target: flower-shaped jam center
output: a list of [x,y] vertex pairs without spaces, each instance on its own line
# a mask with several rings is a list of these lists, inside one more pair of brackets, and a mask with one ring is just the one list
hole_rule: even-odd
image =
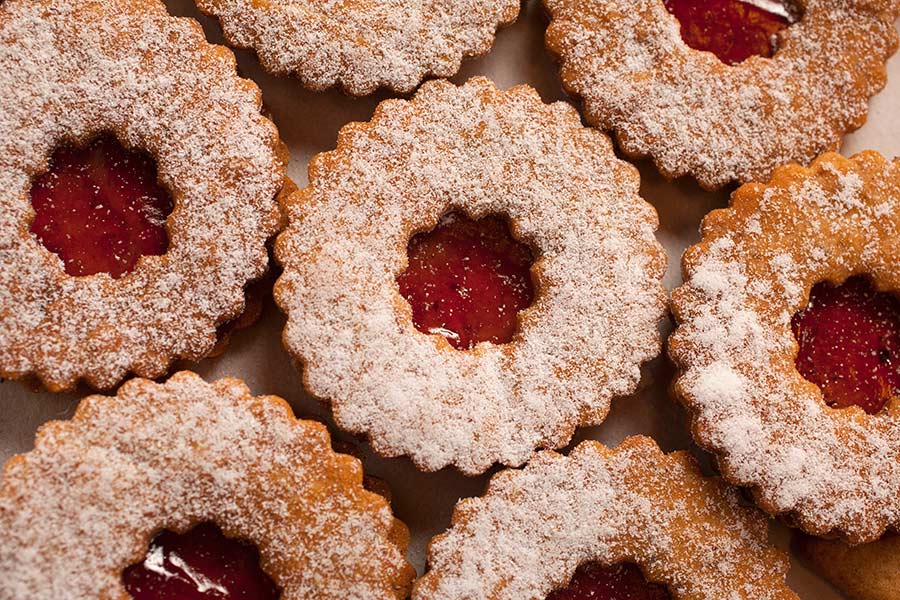
[[143,561],[127,568],[122,575],[126,591],[136,600],[229,600],[233,599],[278,600],[280,592],[274,582],[260,567],[258,550],[250,543],[225,537],[215,524],[203,523],[181,535],[166,530],[154,537]]
[[730,65],[737,64],[754,55],[770,58],[776,51],[777,33],[796,21],[792,8],[783,2],[775,0],[665,0],[666,8],[680,21],[682,38],[691,48],[712,52],[723,62]]
[[142,255],[161,255],[167,251],[168,236],[164,226],[166,218],[173,209],[173,198],[157,183],[157,169],[154,160],[146,154],[125,149],[113,136],[105,135],[84,147],[62,146],[51,157],[49,170],[34,181],[31,190],[31,200],[35,213],[30,229],[45,247],[62,259],[66,273],[77,276],[107,273],[116,278],[130,272]]
[[900,300],[895,294],[876,291],[868,279],[863,277],[853,277],[837,287],[827,283],[817,284],[811,291],[809,305],[792,318],[792,330],[800,346],[795,365],[803,376],[821,389],[826,403],[833,408],[845,408],[856,404],[870,414],[878,413],[900,388]]
[[444,217],[434,230],[413,236],[407,245],[408,267],[397,279],[400,291],[411,305],[414,325],[423,333],[443,335],[456,349],[470,349],[480,342],[505,343],[511,341],[516,329],[518,312],[528,307],[534,299],[534,289],[529,272],[535,258],[528,246],[514,239],[505,220],[499,217],[491,216],[474,221],[456,213]]
[[567,587],[550,593],[545,600],[672,600],[665,587],[650,583],[645,579],[639,568],[632,564],[620,564],[606,567],[596,563],[588,563],[579,567]]

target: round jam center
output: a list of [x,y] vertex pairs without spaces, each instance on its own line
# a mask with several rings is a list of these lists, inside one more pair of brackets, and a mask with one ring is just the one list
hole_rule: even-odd
[[645,579],[639,568],[632,564],[622,564],[610,566],[602,566],[596,563],[589,563],[578,567],[568,587],[552,592],[545,600],[672,600],[665,587],[650,583]]
[[423,333],[443,335],[456,349],[470,349],[480,342],[507,343],[512,339],[516,329],[518,312],[528,307],[535,295],[529,271],[534,259],[529,247],[513,239],[505,220],[499,217],[488,217],[475,221],[456,214],[445,216],[433,231],[413,236],[408,245],[408,267],[397,279],[400,291],[411,305],[414,325]]
[[136,600],[229,600],[233,599],[278,600],[280,592],[273,581],[260,567],[258,550],[250,543],[225,537],[215,524],[203,523],[181,535],[165,530],[153,539],[143,562],[128,567],[123,574],[123,581],[126,591]]
[[777,0],[665,0],[666,8],[680,21],[682,38],[691,48],[713,52],[723,62],[730,65],[737,64],[754,55],[772,57],[776,49],[776,34],[796,21],[792,12],[785,3]]
[[107,135],[97,139],[85,147],[62,146],[51,157],[49,170],[34,181],[31,190],[31,202],[36,213],[30,229],[47,249],[61,257],[68,275],[82,276],[105,272],[116,278],[130,272],[141,255],[161,255],[167,251],[168,237],[164,225],[166,218],[173,208],[172,197],[157,183],[157,169],[154,160],[145,154],[127,150],[112,136]]
[[835,409],[857,405],[870,414],[878,413],[900,388],[900,301],[895,294],[875,291],[867,277],[853,277],[837,287],[823,282],[812,288],[808,307],[792,318],[792,330],[800,346],[795,365],[803,376],[821,389],[827,404]]

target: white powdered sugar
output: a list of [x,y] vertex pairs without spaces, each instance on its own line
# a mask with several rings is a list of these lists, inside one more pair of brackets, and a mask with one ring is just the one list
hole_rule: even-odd
[[515,20],[520,8],[520,0],[374,0],[368,2],[333,0],[197,0],[199,9],[220,19],[226,38],[235,46],[254,49],[266,69],[275,73],[296,75],[307,87],[318,90],[338,85],[353,95],[365,95],[384,85],[398,92],[411,92],[425,76],[449,77],[457,72],[464,57],[482,55],[490,49],[496,29]]
[[900,11],[899,0],[804,0],[802,19],[780,34],[778,51],[772,59],[756,56],[730,67],[711,53],[693,50],[682,40],[679,21],[666,10],[663,0],[543,0],[553,19],[547,33],[548,47],[562,59],[562,80],[568,91],[582,98],[589,123],[615,132],[623,151],[632,156],[651,156],[661,171],[670,178],[691,174],[706,188],[717,188],[733,181],[766,180],[776,166],[790,162],[807,163],[822,151],[839,147],[843,135],[865,123],[868,99],[885,85],[885,61],[897,48],[897,34],[893,24]]
[[766,519],[753,508],[742,506],[734,489],[717,479],[704,479],[687,453],[664,455],[650,438],[629,438],[612,451],[595,442],[584,442],[567,457],[550,452],[539,453],[522,471],[505,470],[492,479],[484,496],[461,501],[455,508],[452,527],[429,545],[429,571],[416,583],[412,600],[543,600],[550,591],[566,586],[578,565],[596,561],[606,565],[635,562],[651,581],[666,585],[674,597],[698,600],[796,600],[797,596],[784,584],[788,558],[768,544]]
[[[0,277],[0,375],[8,378],[35,375],[52,389],[71,388],[82,377],[95,387],[111,387],[130,371],[146,376],[160,376],[173,358],[199,359],[208,353],[215,343],[217,326],[242,312],[244,284],[263,273],[267,264],[265,242],[278,228],[279,214],[275,198],[283,184],[284,167],[275,126],[260,115],[261,97],[255,85],[236,76],[234,56],[224,48],[207,44],[196,21],[171,17],[156,0],[6,0],[0,7]],[[168,220],[169,247],[166,255],[142,257],[133,272],[117,280],[105,274],[82,277],[66,276],[61,258],[46,249],[28,229],[34,215],[29,195],[32,178],[45,172],[55,147],[72,141],[86,142],[102,132],[114,132],[124,145],[148,151],[157,159],[160,180],[176,201]]]
[[675,388],[694,416],[694,431],[699,443],[716,454],[724,475],[734,483],[751,487],[762,507],[774,514],[786,514],[792,522],[817,535],[841,534],[856,542],[875,539],[887,528],[900,526],[900,406],[895,399],[880,414],[868,415],[858,408],[829,409],[818,387],[803,378],[793,365],[799,348],[791,329],[791,318],[806,306],[811,288],[821,281],[841,282],[855,274],[869,275],[879,289],[900,290],[900,164],[889,162],[876,153],[865,153],[848,160],[831,153],[814,162],[809,171],[793,166],[777,169],[769,185],[746,185],[734,193],[731,209],[714,212],[705,220],[703,241],[685,254],[685,285],[673,294],[673,309],[680,324],[670,341],[670,354],[683,370]]
[[197,522],[215,521],[228,536],[251,540],[260,550],[261,566],[282,589],[281,599],[395,600],[402,597],[414,573],[394,540],[398,526],[385,499],[362,489],[362,468],[357,460],[331,451],[327,432],[321,424],[296,420],[286,402],[274,397],[253,398],[240,380],[226,379],[208,384],[192,373],[181,372],[162,385],[141,379],[127,382],[116,397],[92,396],[83,401],[73,421],[49,423],[38,434],[35,451],[13,458],[6,467],[0,487],[0,600],[84,600],[90,598],[130,598],[121,584],[122,570],[144,559],[151,537],[162,528],[183,531]]
[[[460,88],[446,82],[425,83],[412,101],[389,100],[381,104],[372,122],[350,124],[341,131],[336,151],[318,155],[310,166],[310,186],[289,203],[290,226],[278,239],[275,253],[285,270],[275,289],[276,300],[288,316],[284,344],[304,367],[307,390],[332,404],[336,421],[343,428],[368,435],[375,450],[386,455],[409,455],[422,469],[435,470],[451,464],[468,474],[480,473],[496,462],[519,466],[537,448],[566,445],[575,426],[602,422],[612,398],[633,391],[640,377],[640,364],[657,355],[661,339],[657,327],[665,312],[664,253],[653,234],[658,221],[654,209],[640,198],[637,170],[614,157],[608,137],[582,126],[575,110],[565,103],[545,105],[530,87],[500,91],[486,79],[476,77]],[[430,230],[446,212],[460,211],[475,219],[493,213],[508,217],[515,236],[533,246],[537,260],[532,270],[537,292],[533,305],[520,313],[519,331],[508,345],[481,344],[468,351],[456,351],[441,336],[421,334],[413,325],[410,306],[400,294],[395,278],[407,267],[407,242],[413,233]]]

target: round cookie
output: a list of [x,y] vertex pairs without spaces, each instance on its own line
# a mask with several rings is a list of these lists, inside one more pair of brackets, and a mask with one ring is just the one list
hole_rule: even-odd
[[159,554],[145,557],[150,541],[163,528],[182,535],[199,523],[215,523],[229,537],[250,541],[259,549],[260,565],[279,588],[281,600],[368,598],[384,600],[406,599],[414,573],[404,556],[409,534],[404,525],[394,518],[386,499],[363,488],[360,461],[332,451],[327,430],[319,423],[297,420],[285,400],[273,396],[253,397],[241,381],[227,378],[208,384],[194,373],[180,371],[163,384],[136,378],[123,385],[115,397],[91,396],[82,401],[72,420],[47,423],[38,434],[34,450],[7,461],[0,486],[0,572],[0,597],[38,600],[131,599],[123,584],[123,569],[148,560],[158,573],[163,566]]
[[900,164],[867,151],[849,159],[826,153],[807,168],[795,165],[777,168],[768,184],[747,184],[733,193],[730,208],[711,212],[703,221],[701,242],[687,250],[683,258],[684,284],[673,292],[672,307],[678,326],[669,341],[669,353],[680,370],[674,390],[692,416],[692,429],[696,442],[715,455],[723,476],[734,484],[748,487],[761,507],[817,536],[842,535],[854,543],[872,541],[900,523],[900,403],[890,375],[897,360],[892,331],[900,322],[896,292],[900,289]]
[[[288,317],[283,339],[288,350],[303,368],[306,390],[331,404],[339,427],[367,435],[375,451],[388,456],[407,455],[421,468],[430,471],[453,465],[468,474],[479,474],[496,462],[521,465],[537,447],[559,447],[567,444],[576,426],[601,423],[613,398],[633,392],[639,380],[641,363],[656,356],[660,343],[658,324],[665,314],[664,251],[653,235],[658,222],[654,209],[639,196],[639,178],[635,168],[616,158],[606,135],[582,126],[577,112],[566,103],[544,104],[534,90],[523,85],[504,92],[482,77],[458,87],[446,82],[427,82],[412,99],[383,101],[370,122],[349,124],[341,131],[336,150],[316,156],[310,166],[310,186],[287,201],[289,225],[276,241],[276,257],[285,270],[275,287],[275,300]],[[516,330],[508,343],[480,342],[470,349],[457,349],[448,342],[446,327],[419,329],[399,281],[410,266],[410,239],[444,226],[449,212],[487,224],[508,220],[514,240],[508,247],[530,246],[535,261],[524,275],[534,283],[534,300],[518,313]],[[451,283],[470,297],[468,284]]]
[[[808,163],[820,153],[838,148],[844,135],[865,123],[868,99],[884,87],[886,80],[885,62],[896,50],[898,41],[894,23],[900,13],[898,0],[805,0],[791,4],[803,10],[799,21],[776,34],[778,48],[773,57],[753,56],[737,64],[728,64],[711,52],[690,47],[683,38],[683,25],[667,9],[668,0],[543,0],[552,20],[545,37],[548,48],[560,58],[562,83],[569,92],[583,100],[586,122],[614,133],[622,151],[630,157],[651,157],[663,175],[670,178],[691,175],[705,188],[716,189],[733,182],[765,181],[777,166],[791,162]],[[732,2],[745,14],[749,5],[765,6],[779,3]],[[721,33],[726,43],[736,40],[738,33],[727,31]],[[694,7],[726,4],[719,0],[694,3]],[[709,12],[721,19],[725,10]]]
[[[567,456],[549,452],[538,453],[523,470],[505,470],[492,477],[484,496],[462,500],[454,510],[451,529],[433,539],[428,548],[429,571],[415,583],[412,600],[541,600],[564,588],[579,566],[635,564],[649,581],[666,587],[673,600],[797,600],[797,596],[784,584],[789,559],[768,543],[768,523],[761,513],[741,503],[738,493],[720,479],[702,477],[694,459],[684,451],[665,455],[649,437],[630,437],[613,450],[591,441],[583,442]],[[601,595],[581,597],[661,597],[655,590],[652,596]]]
[[[10,66],[0,71],[0,307],[0,377],[36,379],[53,391],[72,389],[80,380],[100,389],[115,387],[129,372],[152,378],[163,375],[175,359],[199,360],[214,350],[219,327],[243,313],[245,286],[265,273],[268,265],[266,242],[280,228],[279,193],[292,191],[284,176],[287,153],[274,125],[260,114],[261,94],[255,84],[236,75],[234,54],[222,47],[208,44],[197,21],[170,16],[157,0],[10,0],[0,4],[0,63]],[[84,254],[78,245],[105,241],[94,236],[99,227],[110,227],[110,236],[131,220],[144,223],[135,244],[149,231],[168,237],[167,245],[115,270],[84,271],[82,262],[65,260],[67,251]],[[132,203],[112,217],[114,204],[94,206],[93,200],[115,200],[124,191],[133,191]],[[171,212],[166,219],[163,204],[142,205],[148,193],[171,195]],[[131,249],[113,245],[95,252],[102,258]],[[138,176],[124,168],[124,163],[138,163],[151,170]]]

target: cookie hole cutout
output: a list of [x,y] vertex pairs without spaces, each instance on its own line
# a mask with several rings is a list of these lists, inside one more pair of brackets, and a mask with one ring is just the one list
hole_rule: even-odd
[[687,45],[697,50],[713,52],[725,65],[736,65],[755,55],[770,59],[778,50],[779,33],[799,21],[800,12],[794,4],[777,0],[664,0],[665,7],[680,22],[682,38]]
[[277,600],[280,596],[280,591],[273,581],[260,567],[258,549],[249,542],[226,537],[217,525],[207,522],[198,525],[181,535],[165,529],[154,537],[142,562],[128,567],[123,573],[123,585],[134,600],[229,600],[234,599]]
[[868,277],[854,276],[838,286],[824,281],[812,287],[808,306],[793,316],[791,323],[792,331],[799,345],[795,366],[802,376],[819,387],[828,406],[837,409],[858,406],[870,414],[877,414],[896,396],[900,387],[900,298],[894,293],[877,291]]
[[635,564],[627,563],[606,566],[593,562],[582,565],[577,569],[567,587],[555,591],[548,595],[546,600],[671,600],[671,596],[664,586],[648,582],[639,568]]
[[104,272],[117,279],[132,271],[141,255],[164,255],[170,242],[164,223],[174,207],[172,196],[159,184],[156,161],[145,152],[126,149],[112,134],[103,134],[84,146],[60,145],[51,156],[48,170],[33,181],[29,196],[35,213],[30,230],[45,247],[62,259],[65,272],[73,276],[86,276]]
[[410,238],[407,248],[408,266],[397,278],[400,294],[410,303],[414,326],[423,333],[441,335],[457,350],[469,350],[483,341],[501,345],[510,342],[516,333],[518,313],[531,305],[536,294],[530,271],[536,257],[531,248],[513,237],[506,217],[493,215],[474,220],[455,211],[443,216],[432,231],[417,234]]

